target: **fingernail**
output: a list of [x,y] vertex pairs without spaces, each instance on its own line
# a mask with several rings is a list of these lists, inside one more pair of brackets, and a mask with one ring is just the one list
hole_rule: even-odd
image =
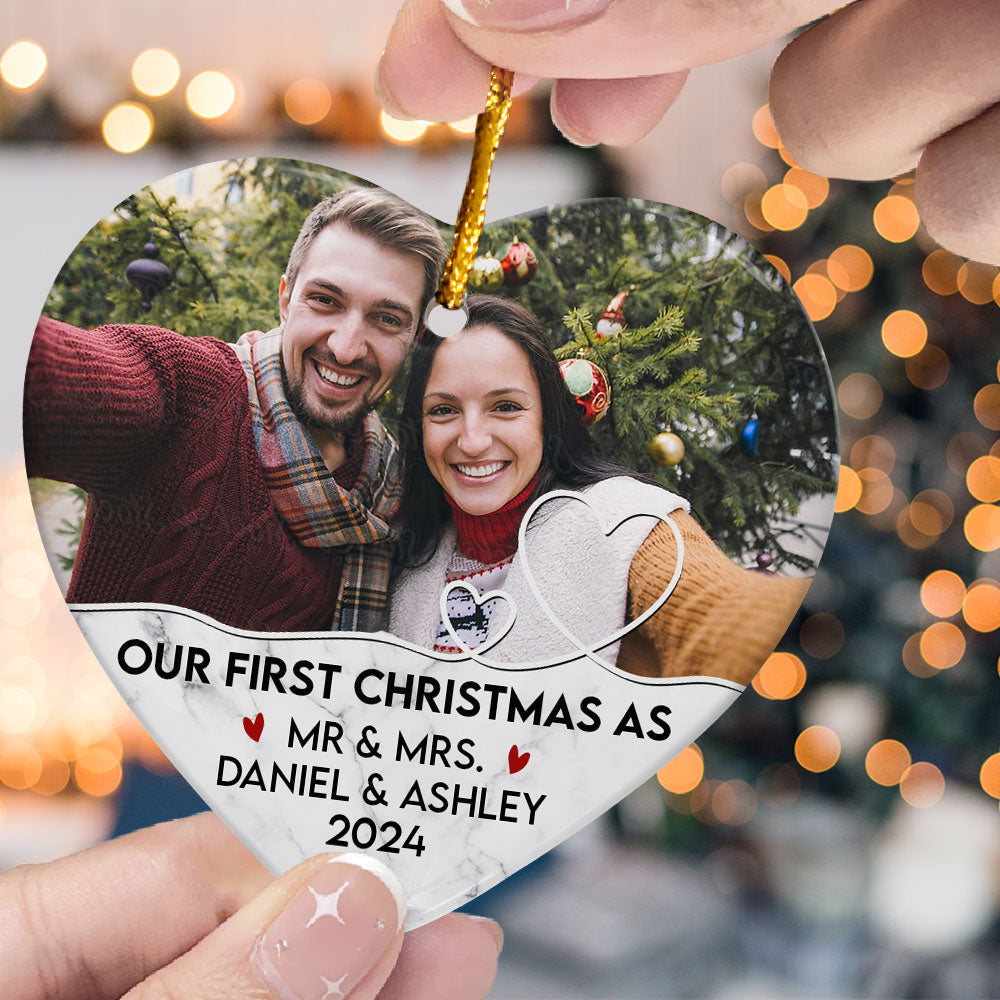
[[498,955],[502,952],[504,939],[504,934],[502,929],[496,921],[486,917],[475,915],[467,915],[470,920],[482,925],[485,930],[490,934],[494,941],[496,946]]
[[344,854],[315,871],[259,939],[252,959],[275,995],[283,1000],[315,1000],[348,995],[391,945],[406,916],[405,894],[399,880],[382,863],[365,855]]
[[471,24],[490,30],[521,31],[554,30],[579,26],[597,18],[607,10],[613,0],[441,0],[446,8],[458,17]]

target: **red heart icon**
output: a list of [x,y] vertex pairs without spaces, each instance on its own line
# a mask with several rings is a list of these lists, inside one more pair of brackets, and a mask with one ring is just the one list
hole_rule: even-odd
[[525,751],[523,754],[519,754],[517,745],[512,745],[509,751],[508,760],[509,770],[510,774],[515,774],[524,768],[527,764],[530,758],[530,752]]
[[263,713],[258,713],[255,719],[252,720],[247,717],[243,717],[243,726],[245,731],[250,738],[256,742],[258,742],[262,733],[264,722]]

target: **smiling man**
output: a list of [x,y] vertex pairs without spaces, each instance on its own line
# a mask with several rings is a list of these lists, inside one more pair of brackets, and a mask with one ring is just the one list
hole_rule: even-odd
[[436,288],[447,250],[432,220],[379,189],[348,189],[317,204],[302,226],[278,289],[280,324],[275,330],[245,334],[235,345],[145,326],[106,326],[87,332],[42,317],[32,346],[25,385],[25,449],[28,474],[78,484],[88,494],[87,515],[66,600],[71,603],[159,603],[196,610],[229,625],[259,631],[339,629],[373,631],[383,627],[394,517],[399,503],[398,451],[373,409],[396,377],[415,337],[424,307]]

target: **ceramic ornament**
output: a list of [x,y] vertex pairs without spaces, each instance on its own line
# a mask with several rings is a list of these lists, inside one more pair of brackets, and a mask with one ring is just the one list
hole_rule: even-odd
[[[814,332],[784,284],[762,290],[757,268],[731,269],[727,285],[695,274],[727,242],[726,261],[757,256],[738,236],[667,205],[607,199],[519,216],[515,226],[551,234],[552,246],[536,246],[549,284],[544,299],[471,296],[469,327],[446,340],[414,337],[427,283],[425,263],[339,222],[322,230],[296,262],[286,257],[303,219],[288,220],[288,247],[269,265],[275,287],[244,306],[264,313],[277,297],[283,323],[230,341],[197,324],[198,302],[179,303],[176,294],[118,299],[103,328],[80,331],[79,299],[55,287],[32,347],[25,386],[25,444],[28,475],[52,481],[36,494],[64,500],[37,509],[42,534],[79,628],[124,699],[195,790],[275,875],[319,851],[364,851],[384,861],[405,884],[412,929],[470,900],[555,846],[643,782],[699,736],[739,695],[793,618],[822,548],[807,539],[789,559],[788,512],[799,509],[816,539],[833,516],[837,437],[829,378],[819,378],[811,396],[784,386],[781,365],[757,399],[774,399],[777,456],[769,505],[732,524],[725,499],[743,489],[742,471],[710,459],[729,445],[724,415],[753,400],[733,397],[769,336],[774,350],[825,369]],[[251,242],[268,203],[267,177],[325,186],[336,198],[325,206],[394,214],[430,245],[445,247],[449,229],[354,177],[324,168],[261,161],[243,204],[197,206],[227,213],[211,258],[201,261],[221,298],[247,293],[226,255]],[[643,281],[643,308],[631,302],[628,335],[599,342],[589,323],[608,293],[581,287],[588,231],[622,232],[635,249],[634,268],[645,267],[682,218],[687,233],[695,219],[714,254],[696,241]],[[112,235],[96,226],[74,254],[74,264],[110,260],[129,230],[156,227],[165,265],[194,249],[170,245],[152,199],[141,191]],[[591,389],[594,367],[621,381],[609,419],[588,426],[559,374],[559,361]],[[646,444],[666,422],[684,440],[685,462],[667,469],[648,458]],[[78,540],[58,532],[75,484],[87,494],[86,518]],[[718,581],[760,610],[749,622],[712,598]],[[128,258],[117,272],[67,270],[83,289],[122,282]],[[366,317],[350,358],[342,334],[347,313]],[[738,316],[740,326],[715,333],[696,326],[700,316]],[[486,227],[495,246],[513,239],[514,222]],[[532,363],[507,324],[541,344]],[[766,575],[750,569],[764,547],[774,557]],[[674,308],[681,289],[693,287],[699,299]],[[745,312],[720,296],[739,297],[749,281]],[[807,493],[786,486],[807,470]],[[219,164],[197,169],[222,177]]]

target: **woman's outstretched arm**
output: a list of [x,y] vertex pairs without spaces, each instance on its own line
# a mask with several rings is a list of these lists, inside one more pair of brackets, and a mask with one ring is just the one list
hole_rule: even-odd
[[[680,512],[671,515],[683,536],[685,550],[683,568],[675,591],[656,614],[622,641],[617,666],[628,672],[648,676],[670,677],[700,675],[720,677],[746,685],[781,638],[798,609],[811,581],[751,571],[735,566],[690,515]],[[674,535],[665,523],[653,529],[634,557],[629,574],[629,617],[638,617],[662,595],[676,567],[677,547]]]

